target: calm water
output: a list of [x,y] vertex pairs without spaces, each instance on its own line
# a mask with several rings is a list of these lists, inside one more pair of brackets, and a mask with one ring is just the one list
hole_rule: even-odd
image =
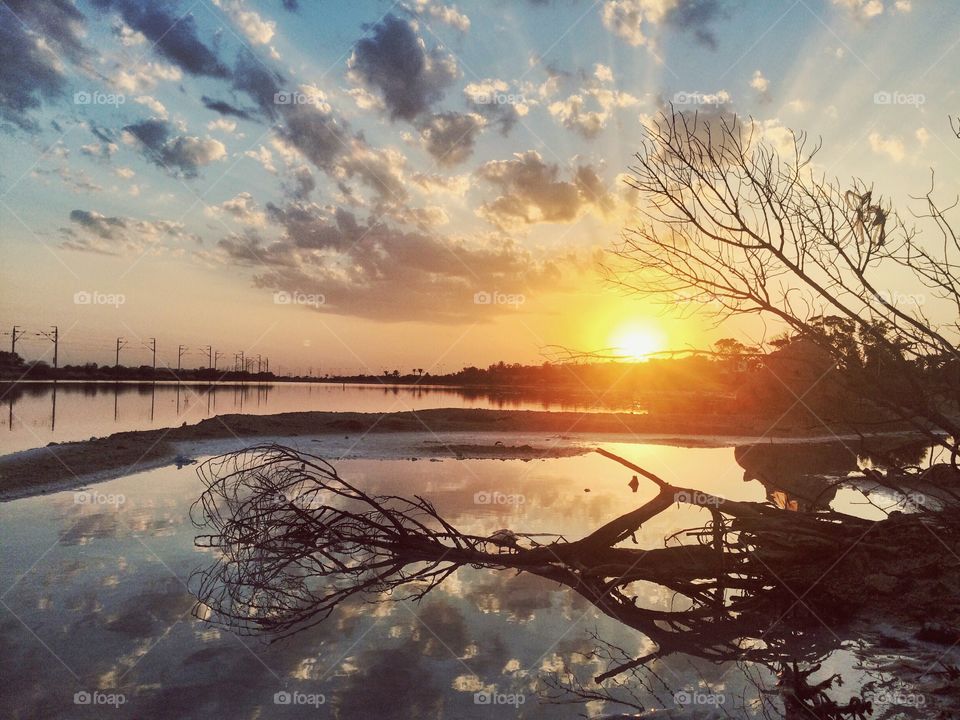
[[[638,655],[648,647],[643,636],[612,621],[572,592],[530,575],[462,568],[418,605],[405,601],[343,606],[321,625],[274,644],[236,636],[191,617],[192,597],[185,583],[191,571],[212,559],[194,546],[188,509],[202,489],[193,469],[169,467],[90,487],[93,496],[66,492],[0,504],[0,592],[0,665],[7,682],[0,696],[0,716],[7,718],[262,718],[327,717],[356,718],[570,718],[605,710],[599,705],[543,705],[537,697],[544,679],[565,666],[592,674],[601,667],[584,655],[595,647],[590,632]],[[654,495],[643,484],[635,495],[627,486],[630,473],[596,454],[544,461],[455,461],[351,460],[338,463],[341,475],[371,492],[426,496],[454,524],[467,533],[488,534],[500,528],[581,536]],[[761,501],[770,490],[754,480],[746,481],[732,450],[608,444],[615,451],[672,480],[737,499]],[[637,690],[650,708],[669,703],[674,691],[696,692],[703,681],[724,692],[724,712],[735,718],[756,715],[738,698],[750,686],[742,666],[710,664],[681,654],[652,665],[667,685]],[[639,544],[656,548],[671,531],[704,523],[705,511],[678,505],[641,528]],[[843,670],[846,694],[864,682],[848,650],[830,653],[821,674]],[[118,709],[73,704],[76,692],[122,693],[125,702]],[[522,496],[523,503],[478,505],[476,494],[492,491]],[[515,704],[493,707],[473,702],[480,689],[512,697]],[[273,702],[278,692],[296,693],[323,705],[294,707]],[[653,606],[670,607],[671,597],[654,590],[647,599]],[[771,681],[767,671],[748,667],[760,681]]]
[[266,414],[301,411],[393,412],[436,408],[482,408],[528,410],[634,410],[633,404],[627,400],[605,398],[600,407],[589,396],[570,399],[506,395],[475,390],[440,387],[341,385],[306,383],[280,383],[272,385],[243,385],[100,383],[32,383],[0,391],[0,454],[41,446],[49,443],[101,437],[115,432],[177,426],[184,422],[191,424],[212,416],[233,413]]

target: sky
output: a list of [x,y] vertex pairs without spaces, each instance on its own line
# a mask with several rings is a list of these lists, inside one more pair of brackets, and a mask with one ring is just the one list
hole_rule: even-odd
[[542,363],[548,345],[589,351],[614,346],[636,354],[665,348],[704,347],[724,336],[757,337],[750,321],[717,323],[672,303],[625,295],[602,272],[622,231],[635,220],[637,199],[626,182],[643,123],[665,108],[729,111],[752,118],[771,144],[782,147],[794,129],[823,140],[819,166],[831,178],[863,177],[904,211],[936,174],[939,194],[958,195],[960,146],[947,117],[960,114],[955,75],[960,57],[960,14],[950,0],[487,0],[483,2],[283,0],[0,0],[0,331],[26,329],[17,351],[29,359],[51,359],[52,344],[40,332],[60,328],[60,363],[113,362],[117,337],[124,337],[122,364],[150,363],[149,338],[157,340],[158,365],[176,364],[179,345],[186,345],[185,366],[203,365],[210,345],[230,364],[235,353],[271,358],[272,371],[330,373],[422,368],[435,373],[498,361]]

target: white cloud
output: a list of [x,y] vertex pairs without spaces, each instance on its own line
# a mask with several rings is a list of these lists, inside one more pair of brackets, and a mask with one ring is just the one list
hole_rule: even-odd
[[750,82],[750,86],[764,95],[769,89],[769,81],[758,68],[754,73]]
[[225,118],[218,118],[218,119],[208,122],[207,129],[211,131],[219,131],[230,134],[236,129],[237,125],[236,121]]
[[277,24],[273,21],[264,21],[257,12],[247,9],[242,0],[213,0],[214,4],[222,9],[230,19],[250,41],[256,44],[267,44],[274,36]]
[[168,116],[166,108],[162,103],[151,96],[144,95],[136,97],[134,101],[139,104],[143,105],[153,112],[154,116],[165,120]]
[[869,20],[884,13],[885,8],[882,0],[832,0],[833,4],[843,8],[854,18],[860,20]]
[[598,63],[594,67],[594,75],[596,79],[602,82],[608,82],[612,83],[614,79],[612,70],[609,66]]
[[885,137],[876,132],[869,134],[869,141],[872,151],[877,154],[886,155],[896,162],[902,161],[906,154],[904,145],[901,139],[895,136]]

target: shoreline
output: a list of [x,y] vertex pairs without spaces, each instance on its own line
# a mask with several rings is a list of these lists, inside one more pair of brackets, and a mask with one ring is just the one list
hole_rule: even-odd
[[361,447],[366,437],[395,436],[409,444],[391,447],[393,452],[412,459],[446,457],[454,459],[537,459],[589,451],[584,442],[612,441],[702,447],[728,447],[759,442],[804,443],[860,438],[797,432],[768,432],[756,418],[698,418],[625,414],[472,409],[435,409],[386,413],[330,412],[300,412],[271,415],[223,415],[175,428],[120,432],[106,437],[50,445],[0,456],[0,501],[73,488],[232,449],[263,442],[326,443],[333,449],[340,440],[351,457],[376,457],[378,450]]

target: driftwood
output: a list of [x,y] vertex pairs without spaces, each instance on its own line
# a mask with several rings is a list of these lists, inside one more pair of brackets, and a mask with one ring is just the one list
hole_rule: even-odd
[[[276,445],[263,445],[211,459],[197,469],[207,488],[192,510],[194,523],[213,531],[197,538],[198,545],[216,550],[216,563],[192,578],[199,601],[196,614],[243,632],[284,636],[324,620],[342,602],[354,596],[375,603],[398,593],[398,597],[421,599],[461,566],[512,569],[537,575],[574,590],[611,617],[648,635],[659,647],[651,656],[634,660],[633,665],[676,651],[716,660],[733,659],[778,662],[789,643],[791,658],[805,658],[805,634],[790,632],[790,624],[775,622],[786,613],[811,612],[825,617],[853,611],[865,595],[842,576],[841,588],[823,578],[851,559],[881,563],[896,556],[898,538],[914,543],[930,533],[915,516],[899,516],[883,522],[883,533],[875,532],[880,523],[829,511],[813,513],[788,512],[769,504],[731,501],[690,488],[678,487],[605,450],[596,451],[648,479],[659,489],[653,499],[575,541],[555,536],[548,543],[516,532],[483,537],[460,532],[424,498],[370,495],[341,477],[328,461]],[[703,507],[711,518],[702,526],[673,534],[662,548],[632,547],[634,534],[643,524],[678,503]],[[676,611],[642,607],[635,586],[651,582],[686,599]],[[616,666],[596,679],[601,681],[626,669]],[[744,643],[745,638],[759,638],[763,643]]]

